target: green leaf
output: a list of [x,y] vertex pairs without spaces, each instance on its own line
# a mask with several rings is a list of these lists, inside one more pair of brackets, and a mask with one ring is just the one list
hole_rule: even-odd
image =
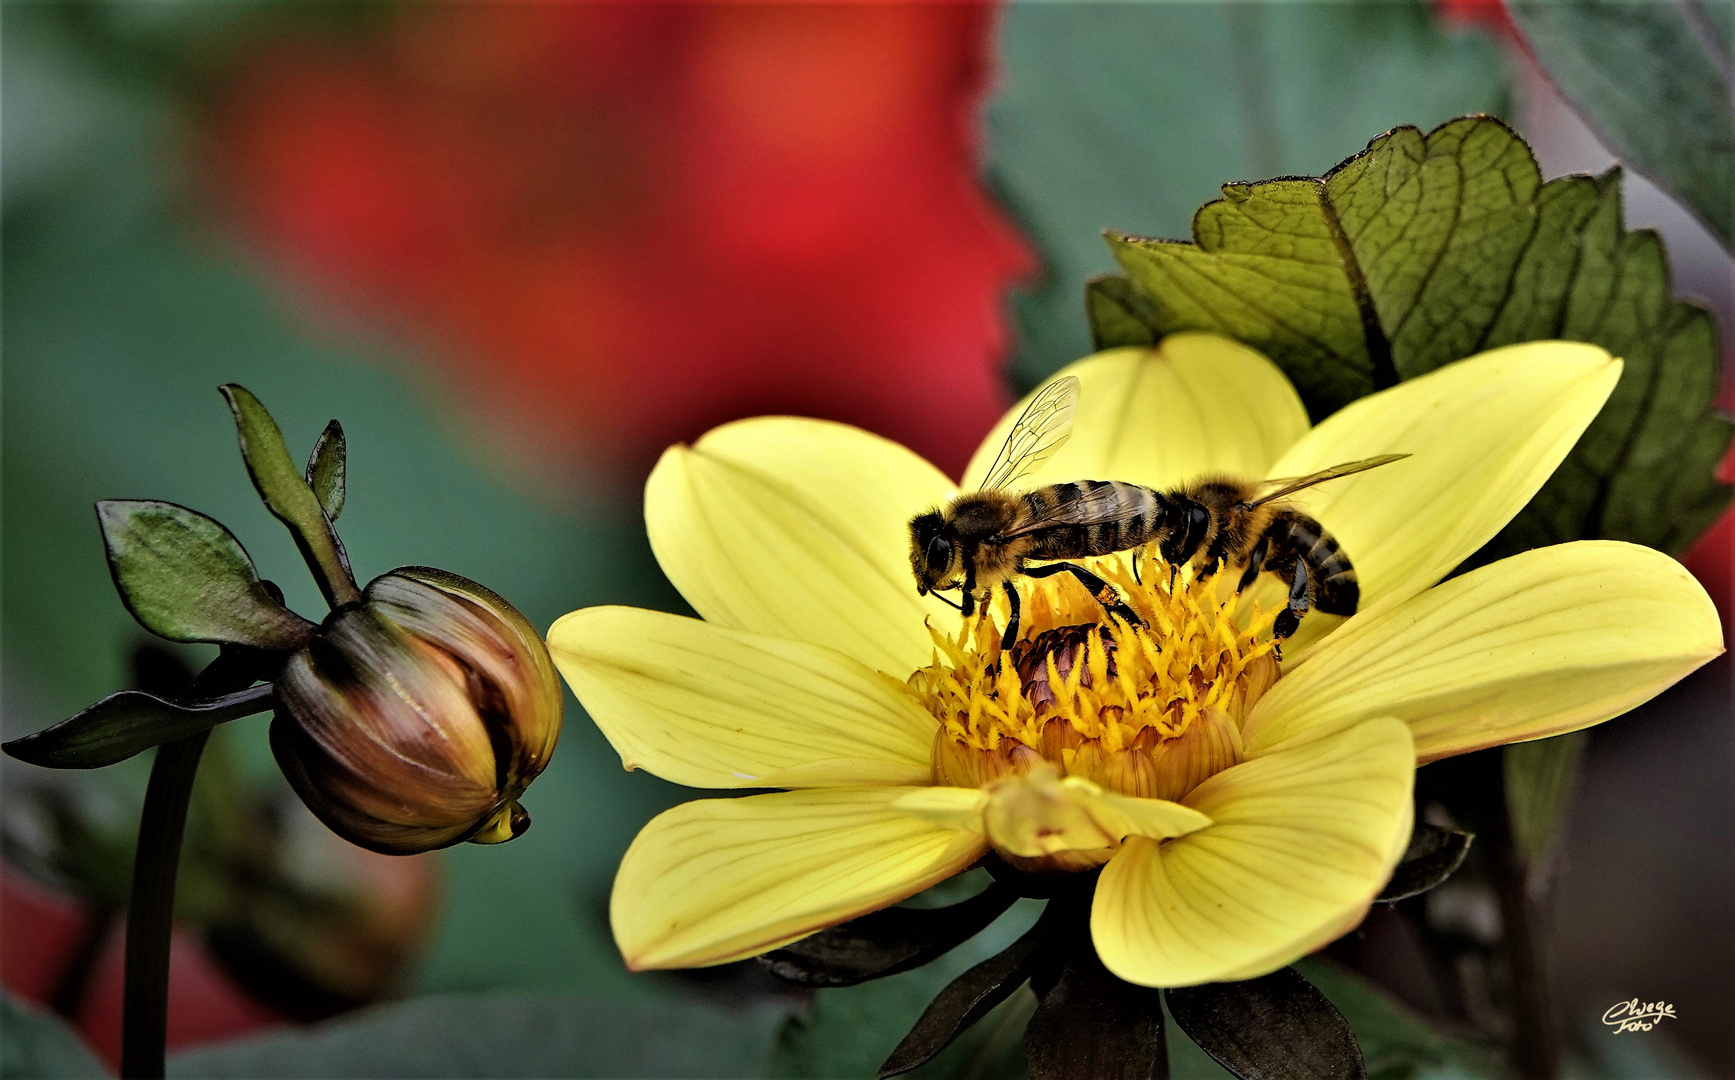
[[219,724],[269,710],[273,705],[272,686],[263,685],[210,699],[175,703],[142,691],[130,690],[112,694],[58,724],[5,744],[3,750],[16,759],[39,766],[64,769],[89,769],[110,766],[158,744],[203,732]]
[[1729,41],[1708,20],[1709,9],[1729,7],[1681,0],[1509,0],[1508,9],[1552,81],[1620,159],[1674,195],[1717,235],[1726,248],[1735,249],[1735,120],[1727,74],[1731,62]]
[[1007,4],[999,14],[995,91],[987,107],[988,176],[998,196],[1042,255],[1043,276],[1013,298],[1018,344],[1014,380],[1026,388],[1090,350],[1078,303],[1087,278],[1115,266],[1098,236],[1105,225],[1146,236],[1184,236],[1193,212],[1225,179],[1318,173],[1364,146],[1369,134],[1416,121],[1432,124],[1469,112],[1499,112],[1508,100],[1502,52],[1483,33],[1446,29],[1424,0],[1386,3],[1257,3]]
[[0,1076],[47,1080],[106,1080],[109,1072],[83,1042],[75,1031],[60,1018],[20,1002],[9,993],[0,993]]
[[1441,884],[1462,865],[1473,840],[1472,833],[1417,822],[1413,830],[1412,837],[1391,878],[1376,898],[1376,902],[1393,902],[1423,893]]
[[1508,817],[1514,843],[1529,866],[1539,870],[1546,868],[1555,837],[1564,819],[1586,743],[1586,732],[1580,731],[1543,739],[1508,745],[1502,752],[1503,785]]
[[287,525],[329,604],[335,607],[360,601],[360,595],[331,521],[303,473],[294,466],[276,421],[254,395],[237,384],[225,384],[220,388],[234,416],[243,456],[251,479],[268,509]]
[[1492,347],[1552,337],[1591,342],[1626,360],[1622,379],[1598,418],[1534,500],[1475,560],[1479,562],[1549,543],[1592,537],[1628,540],[1679,554],[1722,512],[1732,492],[1714,476],[1735,428],[1714,407],[1718,354],[1711,317],[1702,307],[1671,298],[1666,256],[1655,233],[1622,229],[1619,171],[1598,178],[1566,177],[1544,184],[1529,148],[1498,119],[1465,116],[1424,135],[1412,126],[1389,132],[1321,178],[1289,178],[1223,186],[1224,198],[1197,211],[1194,242],[1109,238],[1131,285],[1097,286],[1091,301],[1102,343],[1133,343],[1180,330],[1209,330],[1237,338],[1265,352],[1291,377],[1316,419],[1376,390]]
[[1355,1034],[1341,1012],[1295,968],[1286,968],[1255,979],[1171,989],[1164,994],[1170,1014],[1193,1042],[1234,1075],[1245,1080],[1365,1080],[1367,1075]]
[[112,577],[125,605],[142,626],[160,636],[173,641],[247,645],[265,649],[288,650],[298,648],[316,631],[316,626],[287,609],[268,593],[247,553],[233,535],[219,522],[182,506],[160,501],[106,500],[95,504]]
[[315,445],[306,468],[306,478],[328,520],[335,523],[341,514],[345,500],[346,462],[346,440],[340,423],[334,419],[329,421]]
[[176,1056],[167,1064],[170,1078],[328,1078],[649,1077],[742,1077],[759,1075],[787,1010],[772,1005],[736,1010],[674,1000],[626,1001],[592,997],[454,996],[421,998],[317,1025]]
[[1355,1031],[1370,1080],[1467,1080],[1471,1078],[1494,1079],[1505,1075],[1492,1048],[1441,1033],[1365,978],[1331,961],[1311,956],[1293,966],[1341,1012]]

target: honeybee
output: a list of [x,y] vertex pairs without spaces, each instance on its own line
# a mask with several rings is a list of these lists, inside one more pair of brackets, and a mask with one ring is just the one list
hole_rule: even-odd
[[1237,589],[1247,589],[1261,572],[1272,572],[1288,585],[1288,602],[1272,627],[1276,639],[1292,637],[1310,607],[1330,614],[1353,615],[1360,597],[1355,570],[1338,543],[1318,522],[1282,500],[1317,484],[1394,462],[1409,455],[1388,454],[1343,464],[1301,477],[1267,480],[1225,475],[1208,476],[1167,492],[1120,481],[1081,480],[1017,492],[1007,489],[1056,453],[1069,437],[1079,391],[1078,379],[1070,377],[1050,383],[1033,399],[1015,423],[978,490],[957,496],[948,506],[919,514],[910,521],[911,561],[919,595],[961,588],[959,607],[967,617],[1003,587],[1012,608],[1004,645],[1016,642],[1020,599],[1011,579],[1070,573],[1109,611],[1135,625],[1143,622],[1111,586],[1082,566],[1063,561],[1104,555],[1154,544],[1171,571],[1196,560],[1201,573],[1214,573],[1224,565],[1244,567]]

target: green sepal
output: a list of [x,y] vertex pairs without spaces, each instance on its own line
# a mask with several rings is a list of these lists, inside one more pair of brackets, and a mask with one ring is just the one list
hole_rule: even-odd
[[245,645],[279,652],[300,648],[318,627],[286,608],[270,594],[238,540],[220,522],[176,504],[150,500],[105,500],[96,504],[111,574],[125,606],[142,626],[161,637],[174,641]]
[[1387,884],[1375,898],[1376,902],[1387,903],[1409,898],[1431,890],[1444,882],[1462,865],[1474,838],[1472,833],[1418,822],[1406,849]]
[[1537,496],[1471,563],[1477,564],[1537,546],[1584,538],[1624,539],[1679,554],[1728,506],[1732,489],[1715,478],[1735,428],[1715,407],[1718,352],[1712,318],[1703,307],[1672,298],[1667,256],[1656,233],[1623,229],[1619,171],[1544,181],[1528,145],[1497,119],[1476,115],[1451,121],[1425,135],[1413,127],[1395,128],[1325,175],[1231,184],[1195,214],[1192,242],[1109,236],[1110,248],[1126,274],[1126,285],[1095,284],[1086,296],[1095,336],[1104,345],[1140,343],[1139,322],[1153,339],[1185,329],[1222,333],[1256,347],[1285,371],[1316,420],[1363,396],[1488,349],[1532,340],[1563,339],[1593,343],[1626,361],[1622,378],[1601,413]]
[[329,421],[313,448],[306,470],[306,478],[328,520],[334,523],[338,520],[344,505],[346,490],[346,439],[340,423],[334,419]]
[[273,704],[273,687],[264,684],[212,699],[175,703],[142,691],[130,690],[111,694],[64,721],[0,747],[10,756],[30,764],[58,769],[90,769],[115,764],[153,746],[203,732],[221,723],[269,710]]
[[1255,979],[1169,989],[1164,993],[1171,1016],[1188,1037],[1227,1071],[1241,1080],[1364,1080],[1368,1075],[1354,1030],[1330,1000],[1291,966]]
[[281,430],[260,401],[251,392],[235,383],[219,387],[233,413],[246,468],[267,509],[287,525],[329,604],[335,607],[358,602],[360,595],[328,515],[303,472],[292,462]]
[[1031,978],[1053,924],[1055,907],[1052,903],[1041,920],[1007,949],[963,973],[940,992],[878,1070],[877,1080],[885,1080],[914,1070],[934,1058],[968,1028],[980,1020]]

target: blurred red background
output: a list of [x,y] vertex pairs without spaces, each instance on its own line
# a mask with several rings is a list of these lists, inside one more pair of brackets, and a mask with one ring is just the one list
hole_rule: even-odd
[[426,355],[437,357],[508,437],[602,473],[639,477],[660,448],[742,414],[789,412],[855,422],[908,444],[955,472],[1005,404],[1003,294],[1034,260],[978,184],[978,119],[994,12],[988,5],[439,5],[366,38],[274,37],[238,65],[204,141],[208,188],[270,262],[287,270],[326,306],[397,322]]

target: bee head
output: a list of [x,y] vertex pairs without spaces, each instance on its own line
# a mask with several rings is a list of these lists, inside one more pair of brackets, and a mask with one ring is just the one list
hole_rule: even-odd
[[949,578],[957,547],[947,529],[945,517],[938,510],[926,512],[913,518],[910,523],[911,550],[910,558],[919,594],[924,595],[941,586]]

